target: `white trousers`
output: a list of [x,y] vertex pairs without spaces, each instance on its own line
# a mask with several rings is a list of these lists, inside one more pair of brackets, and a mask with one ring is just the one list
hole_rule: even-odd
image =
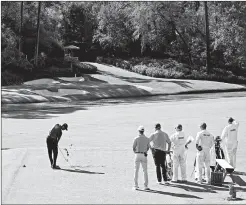
[[233,167],[236,168],[236,159],[237,147],[238,143],[234,144],[236,145],[230,146],[226,145],[225,148],[225,152],[228,163]]
[[177,150],[174,150],[173,155],[173,175],[172,179],[173,181],[177,181],[178,179],[178,169],[180,165],[181,172],[181,176],[182,180],[187,180],[186,171],[186,153],[185,149],[181,149]]
[[135,168],[134,177],[135,187],[138,187],[138,177],[140,165],[141,164],[143,169],[144,175],[144,186],[147,187],[148,187],[148,180],[147,163],[147,157],[143,156],[145,155],[141,153],[136,153],[135,156]]
[[202,180],[202,170],[205,165],[205,170],[206,180],[209,181],[210,181],[210,149],[203,148],[203,150],[202,151],[198,151],[197,156],[196,163],[197,161],[198,175],[198,181],[201,182]]

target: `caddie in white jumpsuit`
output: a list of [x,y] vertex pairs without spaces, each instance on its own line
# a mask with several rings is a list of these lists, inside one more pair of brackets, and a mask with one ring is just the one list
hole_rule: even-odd
[[205,164],[205,169],[207,184],[211,183],[210,182],[210,150],[214,144],[214,136],[207,131],[206,128],[207,127],[206,123],[202,123],[200,127],[201,129],[201,131],[197,133],[196,140],[196,147],[198,151],[197,154],[197,158],[196,160],[198,168],[198,173],[199,173],[197,182],[200,183],[202,182],[202,169]]
[[192,141],[187,142],[187,138],[182,130],[182,125],[179,124],[176,128],[176,132],[172,135],[170,139],[172,144],[173,158],[173,177],[171,181],[172,182],[177,182],[178,180],[178,169],[180,165],[181,171],[181,178],[182,178],[181,182],[187,182],[186,169],[186,149],[188,148],[187,145]]
[[224,144],[226,158],[229,164],[235,168],[236,166],[236,155],[238,143],[237,139],[237,135],[238,131],[239,123],[234,120],[233,118],[229,118],[228,123],[229,123],[224,129],[222,132],[221,138],[222,140],[223,146]]

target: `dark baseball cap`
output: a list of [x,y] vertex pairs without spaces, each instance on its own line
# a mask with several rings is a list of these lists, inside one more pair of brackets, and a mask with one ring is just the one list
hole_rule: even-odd
[[68,125],[65,123],[61,126],[64,127],[65,130],[68,130]]
[[221,141],[220,135],[219,137],[218,135],[215,139],[215,141]]
[[160,123],[156,123],[155,126],[155,128],[161,128],[161,127]]
[[232,123],[234,120],[231,116],[228,120],[228,122]]
[[176,129],[181,130],[182,130],[182,125],[180,124],[178,124],[176,128]]
[[206,123],[201,123],[200,127],[206,129],[207,126]]

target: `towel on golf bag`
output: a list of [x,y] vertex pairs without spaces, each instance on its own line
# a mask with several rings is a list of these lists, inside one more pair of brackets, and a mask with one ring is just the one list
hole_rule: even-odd
[[171,153],[169,154],[167,154],[166,157],[166,168],[167,176],[168,180],[171,180],[173,175],[173,162]]

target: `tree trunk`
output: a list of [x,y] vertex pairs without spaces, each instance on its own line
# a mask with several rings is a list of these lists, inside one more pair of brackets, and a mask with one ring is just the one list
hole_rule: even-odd
[[210,44],[209,29],[208,11],[207,7],[207,3],[205,0],[204,4],[205,14],[205,21],[206,37],[206,63],[207,73],[209,73],[211,68],[210,59],[211,59],[210,56]]
[[182,35],[176,27],[174,22],[172,21],[169,22],[172,24],[172,25],[174,29],[177,33],[183,42],[185,46],[186,49],[185,49],[189,59],[189,63],[191,67],[193,65],[192,58],[189,46],[188,44]]
[[40,17],[41,5],[41,1],[39,1],[38,4],[38,10],[37,25],[37,33],[36,48],[36,62],[35,63],[37,67],[38,64],[38,60],[39,46],[39,37],[40,23]]
[[20,18],[21,16],[20,21],[19,36],[19,52],[22,52],[22,31],[23,17],[23,6],[24,2],[22,0],[21,5],[21,7]]
[[158,12],[161,17],[172,25],[173,28],[179,36],[184,44],[186,49],[185,48],[186,52],[186,53],[189,59],[189,63],[191,67],[193,64],[192,57],[189,46],[185,39],[181,33],[176,27],[176,25],[174,21],[173,20],[169,20],[166,16],[159,12]]

